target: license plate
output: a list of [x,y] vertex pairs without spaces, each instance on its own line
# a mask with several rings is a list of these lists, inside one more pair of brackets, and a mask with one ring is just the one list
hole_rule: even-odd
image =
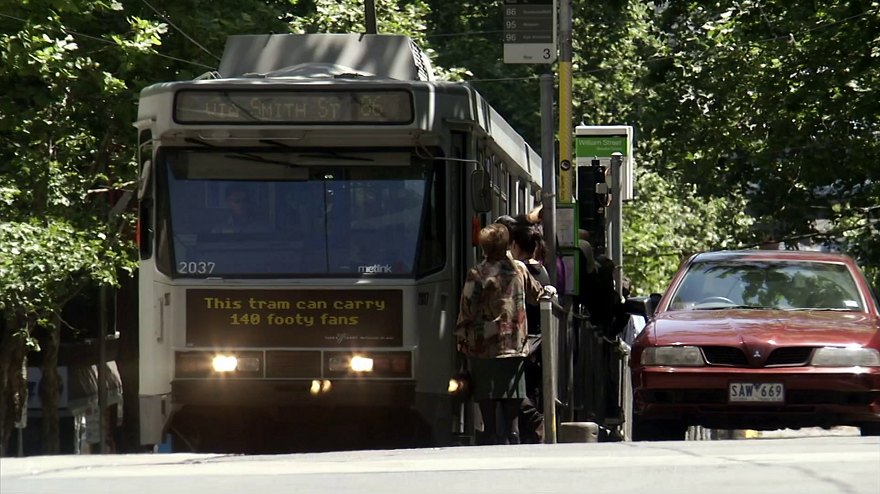
[[729,402],[744,402],[749,403],[753,402],[762,403],[779,403],[784,402],[784,385],[780,383],[735,382],[729,384]]

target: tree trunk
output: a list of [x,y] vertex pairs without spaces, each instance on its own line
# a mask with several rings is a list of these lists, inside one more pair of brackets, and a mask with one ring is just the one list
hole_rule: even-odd
[[43,346],[42,380],[40,387],[40,395],[42,403],[42,435],[43,453],[48,454],[60,454],[60,442],[58,404],[61,388],[60,376],[57,370],[57,366],[60,343],[60,331],[57,322],[47,329],[47,338]]
[[9,441],[15,425],[21,415],[22,407],[27,407],[26,398],[27,384],[23,366],[26,356],[27,325],[20,320],[15,318],[11,310],[0,326],[0,457],[9,456],[15,453],[8,450]]

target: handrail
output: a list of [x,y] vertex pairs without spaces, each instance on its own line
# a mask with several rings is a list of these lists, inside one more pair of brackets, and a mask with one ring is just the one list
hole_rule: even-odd
[[549,298],[554,315],[566,317],[567,315],[567,311],[563,306],[559,304],[557,298]]

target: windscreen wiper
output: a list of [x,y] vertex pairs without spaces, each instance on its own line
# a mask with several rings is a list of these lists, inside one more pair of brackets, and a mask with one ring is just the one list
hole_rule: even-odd
[[319,152],[314,152],[300,155],[303,157],[323,159],[333,159],[353,161],[372,162],[375,160],[367,157],[341,154],[335,151],[321,151]]
[[844,312],[848,312],[857,311],[860,309],[854,308],[842,308],[838,307],[834,308],[830,307],[808,307],[804,308],[792,308],[786,310],[795,311],[823,311]]
[[243,160],[256,162],[270,164],[275,164],[295,168],[303,166],[296,163],[268,158],[263,156],[249,153],[237,152],[235,153],[229,153],[224,155],[224,157],[229,158],[241,159]]
[[195,138],[190,137],[186,137],[185,139],[184,137],[184,142],[192,144],[195,144],[210,148],[215,148],[216,146],[209,143],[203,140]]
[[287,144],[283,143],[282,142],[270,139],[260,139],[259,142],[264,144],[268,144],[286,149],[290,150],[295,149],[295,148]]
[[[313,152],[300,154],[300,156],[306,158],[329,159],[333,159],[353,161],[372,162],[376,160],[366,157],[341,154],[335,151],[319,151],[317,152]],[[276,146],[291,150],[297,149],[282,142],[270,139],[260,139],[259,142]]]
[[750,310],[779,310],[775,307],[764,306],[758,305],[750,305],[740,304],[738,305],[723,305],[708,307],[695,307],[694,310],[727,310],[731,309]]
[[[271,164],[276,164],[291,167],[298,167],[303,166],[296,163],[281,160],[277,160],[269,158],[256,154],[237,151],[238,152],[225,154],[225,157],[240,159],[257,162]],[[192,144],[196,144],[213,149],[221,149],[221,147],[196,138],[186,137],[184,141]]]

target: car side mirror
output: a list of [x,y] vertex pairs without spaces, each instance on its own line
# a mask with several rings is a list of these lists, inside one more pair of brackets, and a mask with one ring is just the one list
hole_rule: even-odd
[[662,295],[655,293],[647,297],[635,297],[627,298],[624,303],[624,311],[629,314],[641,316],[647,321],[653,318],[657,307],[658,306]]

